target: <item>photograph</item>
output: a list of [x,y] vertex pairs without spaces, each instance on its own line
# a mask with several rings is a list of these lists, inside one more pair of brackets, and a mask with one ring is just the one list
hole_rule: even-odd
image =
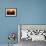
[[5,8],[5,15],[8,16],[16,16],[16,8]]

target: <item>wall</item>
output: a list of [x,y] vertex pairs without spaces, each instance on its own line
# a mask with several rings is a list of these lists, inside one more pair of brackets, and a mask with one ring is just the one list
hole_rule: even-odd
[[[15,0],[11,2],[8,0],[1,0],[0,3],[0,44],[7,44],[8,42],[7,35],[8,37],[9,32],[16,32],[16,35],[18,31],[17,28],[17,24],[46,24],[46,0]],[[15,17],[6,17],[5,14],[5,8],[10,8],[8,7],[12,7],[15,8],[13,7],[17,8],[17,16]],[[16,42],[17,44],[17,40],[16,38]]]

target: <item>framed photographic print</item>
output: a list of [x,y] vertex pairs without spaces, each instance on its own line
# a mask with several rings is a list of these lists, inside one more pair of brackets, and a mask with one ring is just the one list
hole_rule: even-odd
[[17,16],[17,8],[5,8],[5,15],[8,16]]

